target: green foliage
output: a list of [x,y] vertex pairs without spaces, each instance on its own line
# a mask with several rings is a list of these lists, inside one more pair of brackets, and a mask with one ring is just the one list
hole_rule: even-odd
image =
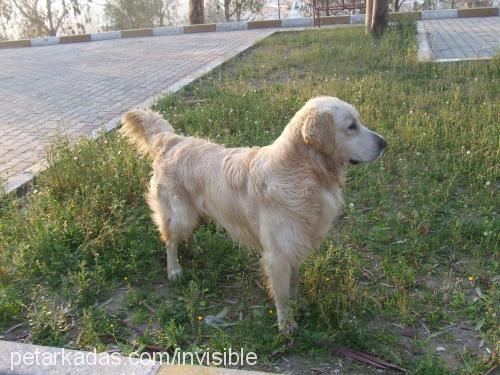
[[184,334],[183,326],[177,325],[172,318],[165,326],[163,330],[159,330],[157,334],[157,342],[164,348],[179,348],[181,344],[181,340]]
[[446,375],[451,373],[446,367],[441,359],[435,354],[427,354],[424,358],[419,361],[415,370],[414,375]]
[[21,315],[24,305],[18,297],[17,292],[14,286],[9,284],[5,285],[0,284],[1,288],[0,289],[0,329],[8,328],[8,324],[12,322],[21,317]]
[[24,38],[48,36],[55,36],[61,33],[69,34],[82,33],[85,31],[84,24],[86,20],[83,15],[87,11],[90,0],[71,0],[67,1],[51,0],[47,0],[42,2],[32,1],[0,0],[0,20],[2,20],[1,26],[4,31],[8,29],[8,23],[12,29],[19,33],[20,37]]
[[176,8],[178,4],[177,0],[107,0],[104,7],[104,13],[108,21],[110,30],[120,30],[144,28],[159,26],[166,26],[171,24],[177,17],[177,13]]
[[27,317],[31,330],[31,341],[35,344],[54,346],[61,346],[65,344],[70,328],[69,307],[60,302],[56,296],[51,295],[44,290],[43,286],[37,284],[32,299],[34,301],[30,307]]
[[307,319],[316,323],[320,327],[326,328],[334,332],[344,330],[343,326],[350,318],[355,316],[363,298],[358,285],[362,267],[362,260],[357,252],[351,248],[336,247],[329,242],[325,251],[313,257],[305,266],[302,281],[305,303],[310,312],[306,313]]
[[96,349],[97,351],[101,351],[105,350],[107,346],[106,343],[111,338],[114,342],[116,339],[116,333],[119,326],[117,322],[115,321],[101,309],[93,307],[85,307],[81,313],[81,318],[78,325],[77,344],[79,348],[90,350]]

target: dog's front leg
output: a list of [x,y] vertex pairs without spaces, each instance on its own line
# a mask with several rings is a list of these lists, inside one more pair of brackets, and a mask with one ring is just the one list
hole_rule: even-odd
[[267,277],[269,291],[275,303],[277,312],[278,327],[281,332],[287,335],[297,328],[297,325],[293,317],[293,313],[290,304],[291,291],[290,282],[292,275],[292,268],[289,263],[275,252],[275,250],[265,249],[262,258],[263,267]]

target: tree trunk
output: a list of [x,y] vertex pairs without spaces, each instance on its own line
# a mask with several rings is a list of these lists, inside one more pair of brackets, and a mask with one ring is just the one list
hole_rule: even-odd
[[366,34],[372,33],[371,32],[372,17],[373,1],[375,0],[366,0],[365,20],[365,30]]
[[56,36],[57,34],[57,30],[54,29],[54,25],[52,9],[51,7],[52,3],[51,0],[47,0],[46,2],[47,14],[47,19],[49,23],[49,32],[50,36]]
[[230,11],[230,1],[232,0],[224,0],[224,5],[225,21],[228,22],[230,21],[230,16],[231,18]]
[[189,5],[189,12],[190,24],[203,24],[204,22],[204,0],[190,0]]
[[161,10],[158,14],[159,22],[159,27],[164,27],[164,25],[165,13],[162,11]]
[[377,37],[382,35],[387,27],[388,21],[388,4],[389,6],[388,0],[367,0],[366,5],[365,28],[367,33],[371,33],[372,35]]

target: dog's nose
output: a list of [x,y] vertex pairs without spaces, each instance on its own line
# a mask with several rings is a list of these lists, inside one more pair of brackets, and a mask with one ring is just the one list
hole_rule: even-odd
[[387,145],[387,141],[384,138],[380,137],[379,137],[377,141],[378,146],[380,150],[384,150],[385,149]]

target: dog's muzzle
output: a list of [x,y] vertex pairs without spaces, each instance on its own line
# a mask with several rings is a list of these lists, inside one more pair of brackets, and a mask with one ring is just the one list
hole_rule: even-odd
[[379,136],[377,136],[377,145],[381,153],[387,146],[387,142],[383,137]]

